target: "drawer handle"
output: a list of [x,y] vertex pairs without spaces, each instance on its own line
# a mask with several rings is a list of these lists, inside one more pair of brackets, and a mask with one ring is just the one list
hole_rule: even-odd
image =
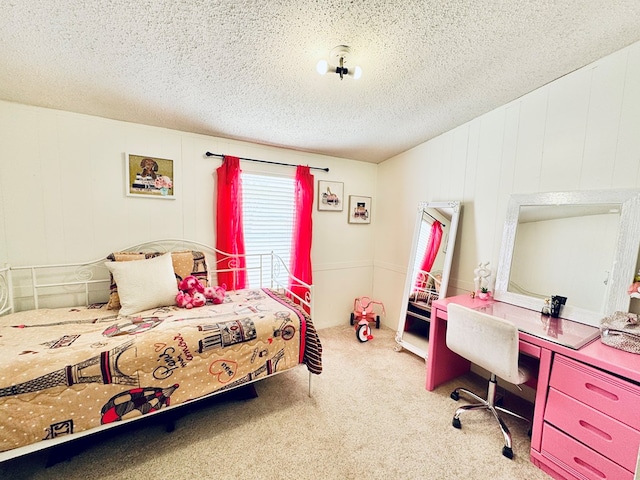
[[618,401],[618,396],[613,393],[606,390],[590,383],[586,383],[585,386],[587,389],[607,398],[614,401]]
[[602,472],[598,470],[594,467],[577,457],[574,457],[574,459],[575,463],[603,479],[606,479],[606,475]]
[[605,439],[606,440],[611,441],[613,437],[606,432],[582,420],[579,420],[579,424],[584,428],[589,431]]

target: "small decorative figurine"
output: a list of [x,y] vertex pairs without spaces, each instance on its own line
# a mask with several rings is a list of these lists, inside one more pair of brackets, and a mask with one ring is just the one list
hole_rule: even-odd
[[491,278],[491,269],[487,266],[489,266],[489,262],[482,263],[482,261],[475,270],[474,268],[474,281],[475,291],[479,298],[484,300],[491,296],[490,288]]

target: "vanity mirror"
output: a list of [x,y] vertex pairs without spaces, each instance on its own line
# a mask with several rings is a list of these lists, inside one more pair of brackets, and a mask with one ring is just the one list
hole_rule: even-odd
[[508,206],[494,293],[495,299],[541,312],[545,299],[555,295],[568,298],[560,313],[560,317],[591,325],[598,326],[601,319],[617,310],[628,311],[630,299],[627,290],[636,270],[640,245],[640,189],[562,192],[512,195]]
[[461,207],[458,201],[448,202],[423,202],[418,205],[413,239],[406,279],[402,306],[396,336],[397,352],[404,348],[423,358],[427,357],[429,324],[431,312],[431,303],[438,298],[446,296]]

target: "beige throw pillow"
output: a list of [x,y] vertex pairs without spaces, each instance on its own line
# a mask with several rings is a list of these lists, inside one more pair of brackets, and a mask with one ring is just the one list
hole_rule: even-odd
[[119,315],[131,315],[151,308],[175,305],[175,298],[178,292],[172,261],[171,254],[165,254],[160,256],[148,259],[125,262],[105,262],[106,266],[112,274],[117,285],[121,306]]

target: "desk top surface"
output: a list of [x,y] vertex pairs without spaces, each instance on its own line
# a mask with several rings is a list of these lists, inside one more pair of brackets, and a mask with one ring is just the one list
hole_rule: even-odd
[[578,349],[599,337],[600,333],[598,328],[569,320],[542,315],[541,313],[526,309],[502,302],[491,302],[475,308],[480,311],[501,318],[509,320],[516,325],[519,331],[574,349]]
[[[494,300],[482,301],[474,300],[461,302],[465,297],[451,297],[455,302],[496,317],[507,320],[514,324],[521,332],[576,350],[591,342],[601,335],[598,328],[562,318],[554,318],[529,309]],[[445,303],[449,299],[443,299]]]
[[468,294],[436,300],[431,307],[446,311],[448,303],[456,303],[488,313],[513,322],[521,332],[537,338],[531,342],[549,349],[613,372],[640,383],[640,355],[627,352],[604,345],[599,339],[600,335],[598,328],[569,320],[544,316],[538,312],[499,301],[472,299]]

